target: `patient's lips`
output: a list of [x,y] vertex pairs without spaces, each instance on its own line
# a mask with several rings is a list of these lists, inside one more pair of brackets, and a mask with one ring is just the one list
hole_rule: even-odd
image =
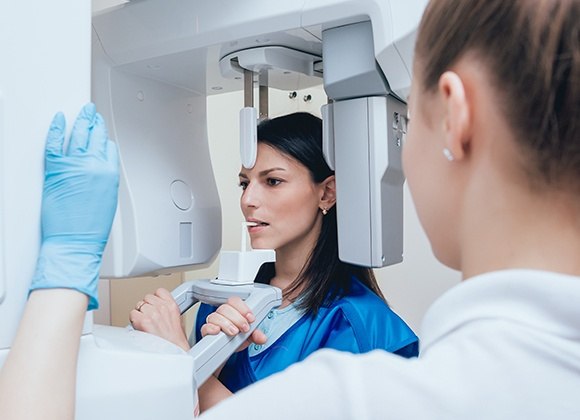
[[246,221],[246,225],[250,234],[259,232],[269,225],[269,224],[260,220],[251,218],[253,219],[249,219]]

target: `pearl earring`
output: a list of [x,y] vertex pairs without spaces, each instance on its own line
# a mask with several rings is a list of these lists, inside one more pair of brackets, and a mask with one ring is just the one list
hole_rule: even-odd
[[322,213],[324,216],[327,215],[328,211],[326,208],[323,208],[322,211]]
[[448,148],[444,148],[443,150],[443,154],[449,162],[454,161],[454,157],[452,153]]

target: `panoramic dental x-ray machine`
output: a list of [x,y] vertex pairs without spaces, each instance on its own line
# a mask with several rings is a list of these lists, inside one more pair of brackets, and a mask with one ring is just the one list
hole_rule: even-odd
[[[244,2],[173,0],[136,0],[101,9],[91,17],[91,1],[58,0],[37,3],[33,14],[27,2],[3,2],[0,18],[0,49],[5,64],[0,70],[0,365],[8,353],[22,313],[39,248],[44,138],[53,113],[61,109],[71,124],[81,106],[91,99],[105,118],[111,139],[117,142],[121,161],[119,204],[102,266],[102,278],[127,277],[189,270],[212,261],[221,249],[221,210],[210,159],[207,136],[206,97],[212,93],[242,90],[250,97],[254,85],[295,91],[323,83],[330,102],[323,109],[325,158],[336,171],[340,259],[363,266],[380,267],[402,261],[403,177],[401,167],[401,147],[405,131],[406,97],[409,91],[415,32],[427,0],[306,0],[291,2],[253,0]],[[89,312],[81,339],[76,410],[78,419],[190,419],[196,404],[196,389],[247,337],[205,337],[188,353],[158,337],[130,329],[94,325]],[[251,283],[259,263],[276,258],[271,251],[244,251],[222,254],[218,279],[185,283],[173,292],[183,312],[197,300],[218,304],[234,294],[243,297],[260,318],[282,301],[279,289]],[[240,113],[242,163],[251,168],[256,154],[255,126],[258,114],[248,99]]]

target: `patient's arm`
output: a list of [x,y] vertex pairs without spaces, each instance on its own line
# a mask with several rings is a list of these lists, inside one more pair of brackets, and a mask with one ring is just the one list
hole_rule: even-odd
[[156,335],[169,341],[188,351],[190,348],[181,320],[180,311],[178,306],[170,292],[166,289],[160,288],[153,294],[146,295],[143,300],[137,303],[136,308],[131,311],[129,317],[132,324],[135,329]]
[[202,413],[232,395],[233,395],[215,376],[211,376],[198,390],[198,394],[200,407],[200,410]]

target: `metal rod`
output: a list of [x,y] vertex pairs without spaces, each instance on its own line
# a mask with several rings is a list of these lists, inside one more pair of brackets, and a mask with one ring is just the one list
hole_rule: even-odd
[[259,120],[267,119],[269,114],[269,95],[268,84],[269,86],[268,79],[268,70],[264,70],[259,73]]
[[267,119],[269,114],[269,98],[268,85],[264,86],[260,84],[259,89],[259,118],[262,119]]
[[254,89],[253,78],[254,74],[252,71],[244,69],[244,107],[254,107]]

